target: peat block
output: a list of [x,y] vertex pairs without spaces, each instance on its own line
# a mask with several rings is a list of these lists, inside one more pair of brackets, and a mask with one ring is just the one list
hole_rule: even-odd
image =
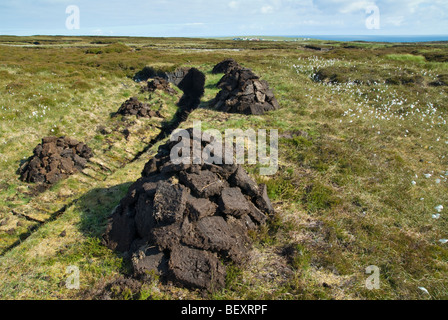
[[89,159],[93,156],[93,152],[86,144],[69,137],[45,137],[40,144],[37,145],[33,151],[33,155],[23,164],[19,170],[21,180],[27,182],[52,184],[73,174],[84,169]]
[[116,114],[117,115],[133,116],[150,118],[154,117],[163,118],[159,111],[151,110],[151,106],[146,103],[140,102],[137,97],[132,97],[125,101],[120,107]]
[[147,82],[147,85],[142,88],[142,92],[155,92],[156,90],[160,90],[167,93],[171,95],[175,95],[176,91],[172,88],[171,87],[169,82],[165,79],[161,77],[157,76],[151,80]]
[[238,68],[230,68],[230,71],[223,76],[217,85],[221,90],[210,104],[217,110],[224,112],[246,114],[261,115],[269,111],[276,110],[280,107],[275,97],[267,82],[261,79],[249,69],[240,67]]
[[214,67],[212,71],[213,74],[223,73],[227,73],[234,69],[238,68],[242,68],[241,67],[234,59],[230,58],[222,61],[216,65]]
[[[226,268],[227,263],[242,264],[248,259],[251,244],[248,232],[265,223],[274,212],[266,191],[266,186],[257,184],[240,165],[232,165],[208,164],[203,161],[199,164],[176,164],[170,160],[170,151],[179,141],[170,142],[159,147],[158,154],[147,163],[142,173],[142,177],[133,184],[110,217],[106,232],[103,237],[105,245],[112,249],[125,253],[132,261],[135,277],[141,278],[148,274],[155,273],[176,284],[189,288],[197,288],[211,291],[222,288],[225,284]],[[201,147],[205,148],[212,139],[203,133]],[[189,128],[190,138],[193,131]],[[194,145],[191,138],[189,145]]]

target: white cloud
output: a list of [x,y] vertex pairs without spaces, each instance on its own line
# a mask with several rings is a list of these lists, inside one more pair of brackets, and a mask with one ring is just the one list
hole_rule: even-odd
[[264,6],[261,9],[261,13],[264,14],[269,14],[274,12],[274,8],[272,6],[268,5]]
[[282,8],[283,4],[283,2],[282,4],[283,0],[270,0],[270,2],[274,7],[278,9]]
[[232,9],[237,9],[239,8],[239,4],[238,1],[232,1],[228,3],[228,6]]
[[403,23],[405,19],[404,16],[389,16],[385,21],[386,25],[391,25],[397,27],[401,26]]
[[344,14],[353,13],[359,11],[365,11],[369,6],[376,5],[376,1],[362,0],[355,1],[351,0],[313,0],[313,5],[322,11],[331,13],[335,14],[340,13]]
[[349,13],[353,13],[359,11],[364,11],[368,8],[375,5],[375,3],[371,1],[354,1],[356,2],[350,1],[352,2],[348,3],[339,10],[339,12],[344,14]]
[[101,36],[104,35],[103,30],[99,28],[98,29],[94,29],[93,32],[94,36],[95,35]]

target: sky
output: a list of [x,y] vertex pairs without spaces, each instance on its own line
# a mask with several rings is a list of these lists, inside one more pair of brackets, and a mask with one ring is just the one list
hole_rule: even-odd
[[448,0],[282,0],[101,0],[0,0],[0,35],[79,35],[184,37],[209,37],[258,35],[271,36],[332,35],[448,35]]

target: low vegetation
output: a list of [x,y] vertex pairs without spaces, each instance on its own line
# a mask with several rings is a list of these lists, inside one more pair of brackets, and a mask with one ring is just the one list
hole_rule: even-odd
[[[73,37],[0,37],[0,284],[0,299],[96,299],[108,292],[111,298],[122,299],[448,299],[448,188],[447,73],[446,54],[448,45],[444,43],[405,45],[312,41],[304,42],[264,41],[258,42],[205,39],[176,39]],[[140,174],[144,165],[157,151],[160,141],[141,156],[137,156],[173,117],[180,94],[140,93],[141,84],[133,80],[149,70],[170,71],[179,66],[197,68],[206,74],[206,91],[200,105],[181,126],[187,128],[200,119],[204,129],[214,128],[222,132],[227,128],[278,129],[280,138],[279,169],[274,176],[260,176],[257,165],[244,166],[254,179],[267,185],[276,213],[266,226],[251,234],[255,245],[249,262],[243,267],[228,267],[225,289],[212,293],[189,291],[160,281],[157,277],[140,285],[119,279],[129,275],[130,267],[126,259],[102,245],[101,240],[110,213]],[[231,114],[210,110],[209,103],[220,90],[215,86],[222,76],[211,73],[215,64],[230,56],[268,82],[281,107],[260,117]],[[68,136],[88,144],[94,153],[90,167],[44,190],[19,180],[17,170],[44,136]],[[165,118],[110,117],[132,95],[155,107]],[[370,290],[366,286],[366,268],[373,265],[380,269],[380,289]],[[69,265],[80,269],[80,289],[72,291],[66,287]],[[305,45],[328,48],[321,51],[310,49]]]

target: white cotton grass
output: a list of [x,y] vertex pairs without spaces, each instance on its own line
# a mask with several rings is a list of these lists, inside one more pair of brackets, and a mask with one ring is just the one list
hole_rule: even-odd
[[423,287],[418,287],[418,289],[419,289],[426,294],[430,295],[427,289]]
[[441,212],[444,208],[443,205],[439,205],[434,208],[437,212]]

